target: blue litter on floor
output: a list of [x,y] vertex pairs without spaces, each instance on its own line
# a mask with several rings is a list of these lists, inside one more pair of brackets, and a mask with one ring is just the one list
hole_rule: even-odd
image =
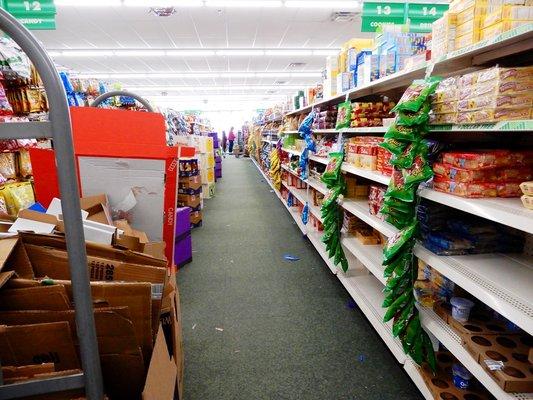
[[360,354],[358,358],[359,362],[362,363],[365,361],[366,357],[364,354]]
[[356,304],[354,300],[351,299],[347,301],[346,306],[346,307],[350,309],[354,309],[356,308]]
[[282,257],[287,261],[291,261],[292,262],[300,260],[300,258],[299,257],[288,254],[286,254]]

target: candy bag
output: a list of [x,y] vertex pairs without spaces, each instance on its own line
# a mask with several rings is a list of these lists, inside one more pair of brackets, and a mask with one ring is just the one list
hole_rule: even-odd
[[[424,125],[428,124],[429,118],[429,112],[431,109],[431,104],[426,101],[418,111],[401,111],[398,113],[397,122],[398,125],[403,125],[408,127]],[[424,127],[419,130],[427,131],[427,127]]]
[[341,168],[343,161],[344,156],[342,152],[333,152],[329,154],[330,158],[326,167],[326,169],[321,178],[322,182],[326,183],[329,187],[336,185],[339,180]]
[[428,180],[433,176],[433,172],[431,168],[426,161],[424,155],[420,154],[416,156],[414,161],[411,167],[403,170],[403,176],[406,186],[413,186],[417,184]]
[[388,151],[394,155],[399,155],[403,153],[407,145],[406,143],[393,138],[385,138],[385,140],[378,145]]
[[388,242],[384,248],[383,252],[384,256],[383,265],[388,265],[403,249],[403,247],[409,245],[409,243],[413,244],[411,240],[416,232],[418,225],[417,221],[414,221],[412,224],[401,230],[393,236],[389,238]]
[[398,274],[402,274],[406,270],[410,268],[412,259],[412,253],[406,253],[398,257],[388,264],[384,272],[384,277],[390,277],[393,273]]
[[299,132],[301,137],[304,137],[308,135],[311,135],[312,131],[312,127],[313,121],[315,117],[315,111],[313,110],[307,115],[300,125],[298,129],[298,133]]
[[305,226],[306,225],[307,225],[309,217],[309,204],[306,202],[304,207],[302,211],[301,218],[301,219]]
[[407,89],[398,103],[393,109],[393,112],[403,111],[418,112],[422,106],[437,87],[441,79],[437,77],[431,77],[423,80],[415,80]]
[[401,170],[394,169],[389,186],[385,195],[386,196],[395,198],[401,200],[405,202],[413,202],[415,197],[415,187],[412,185],[406,185],[402,172]]
[[398,168],[407,168],[411,167],[413,163],[415,158],[419,151],[419,142],[414,142],[407,144],[404,150],[400,155],[393,155],[390,160],[390,163],[394,166]]
[[351,121],[352,105],[350,101],[346,101],[344,102],[339,104],[338,106],[337,121],[335,129],[340,130],[338,129],[348,128],[350,127]]
[[15,153],[0,153],[0,175],[6,179],[15,179],[17,175],[16,172],[16,168]]
[[419,139],[420,133],[417,126],[410,126],[395,124],[389,127],[389,128],[384,136],[385,139],[396,139],[400,141],[404,141],[413,142]]
[[382,205],[386,205],[393,209],[397,212],[409,214],[413,214],[414,212],[413,208],[411,203],[408,203],[393,197],[385,197]]

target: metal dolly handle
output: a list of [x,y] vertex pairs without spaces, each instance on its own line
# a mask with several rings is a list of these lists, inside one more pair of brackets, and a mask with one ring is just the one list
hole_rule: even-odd
[[80,210],[79,194],[74,155],[70,115],[65,92],[54,64],[37,40],[21,23],[4,10],[0,8],[0,29],[12,38],[29,57],[42,79],[49,103],[49,122],[0,123],[0,140],[31,138],[52,138],[54,143],[56,162],[58,169],[59,187],[62,200],[62,211],[65,224],[66,240],[75,308],[77,332],[80,350],[83,374],[37,381],[32,381],[0,386],[0,400],[50,393],[79,388],[85,388],[86,397],[91,400],[103,400],[103,385],[94,318],[84,235]]
[[112,91],[101,95],[96,98],[90,106],[91,107],[97,107],[103,102],[109,98],[119,96],[123,96],[132,97],[140,103],[150,112],[154,112],[154,110],[150,103],[147,100],[136,94],[131,92],[122,90]]

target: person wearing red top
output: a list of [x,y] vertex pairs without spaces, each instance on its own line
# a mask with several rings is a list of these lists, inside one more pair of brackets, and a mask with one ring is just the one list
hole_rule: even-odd
[[236,138],[234,131],[234,127],[231,127],[228,137],[229,147],[229,154],[233,153],[234,142]]

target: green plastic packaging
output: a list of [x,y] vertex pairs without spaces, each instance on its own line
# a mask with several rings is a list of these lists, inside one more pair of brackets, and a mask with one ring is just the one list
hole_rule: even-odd
[[404,151],[407,145],[406,143],[393,138],[385,138],[384,141],[378,145],[388,151],[394,155],[401,155]]
[[397,120],[397,125],[403,125],[408,127],[419,126],[419,132],[427,132],[427,124],[429,120],[429,112],[431,108],[431,103],[427,102],[422,105],[422,107],[417,111],[402,111],[398,113]]
[[419,110],[429,97],[435,90],[442,79],[438,77],[430,77],[422,80],[415,80],[405,91],[397,105],[393,108],[392,112],[405,111],[415,112]]
[[384,256],[383,265],[387,265],[404,249],[404,245],[406,247],[413,244],[411,240],[413,238],[418,226],[418,222],[414,221],[412,224],[401,230],[393,236],[389,238],[388,242],[384,248],[383,252]]
[[433,175],[433,171],[423,156],[419,154],[415,158],[412,166],[408,169],[404,169],[402,173],[406,186],[413,186],[426,181],[430,179]]
[[336,131],[337,130],[350,127],[351,121],[352,106],[351,101],[346,101],[339,104],[338,107],[336,127]]
[[385,139],[395,139],[399,141],[403,141],[412,142],[417,141],[421,136],[420,132],[417,126],[412,126],[400,125],[395,123],[388,129],[384,136]]
[[391,177],[391,181],[387,190],[385,196],[392,197],[405,202],[413,202],[415,198],[415,189],[412,185],[410,186],[406,185],[403,175],[402,171],[395,169]]
[[336,186],[340,186],[339,180],[341,173],[341,168],[343,161],[344,156],[343,152],[333,152],[329,154],[329,160],[326,169],[321,178],[322,181],[330,188]]
[[399,257],[395,258],[392,262],[387,265],[384,272],[384,277],[388,278],[394,273],[398,275],[404,270],[409,269],[411,264],[412,258],[412,254],[408,253],[405,253]]

